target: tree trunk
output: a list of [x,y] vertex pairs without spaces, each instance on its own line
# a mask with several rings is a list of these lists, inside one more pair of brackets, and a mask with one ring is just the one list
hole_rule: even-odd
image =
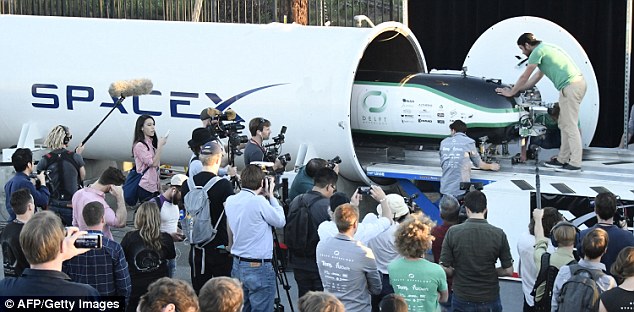
[[293,21],[298,24],[304,25],[308,25],[308,0],[292,0],[292,13]]
[[194,22],[198,22],[200,19],[201,9],[202,11],[203,0],[196,0],[194,10],[192,17],[192,21]]

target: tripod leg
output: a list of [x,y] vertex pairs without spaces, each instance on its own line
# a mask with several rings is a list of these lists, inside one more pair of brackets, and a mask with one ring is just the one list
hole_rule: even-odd
[[[291,297],[290,292],[290,285],[285,271],[285,267],[278,257],[278,253],[280,250],[278,238],[276,232],[274,228],[272,228],[273,234],[274,243],[273,258],[273,264],[276,274],[276,286],[277,290],[276,305],[281,306],[280,301],[281,299],[278,286],[278,280],[280,285],[285,289],[289,305],[291,312],[294,312],[294,308]],[[283,306],[282,309],[283,312]]]

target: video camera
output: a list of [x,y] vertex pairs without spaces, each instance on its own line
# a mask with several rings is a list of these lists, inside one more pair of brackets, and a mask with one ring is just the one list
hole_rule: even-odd
[[285,135],[287,128],[286,126],[282,126],[280,133],[276,137],[272,137],[273,143],[267,144],[262,147],[267,148],[267,150],[264,156],[264,161],[274,162],[278,159],[284,168],[290,160],[291,162],[291,157],[289,153],[281,154],[280,156],[281,146],[284,143]]
[[265,174],[267,176],[275,176],[276,174],[275,170],[273,168],[274,164],[273,162],[261,161],[253,161],[249,164],[251,165],[255,165],[259,167]]
[[240,150],[240,145],[248,142],[248,139],[246,135],[241,135],[242,131],[245,127],[244,125],[240,124],[240,122],[234,122],[223,125],[226,131],[226,136],[228,137],[228,141],[229,147],[234,155],[239,156],[243,154]]
[[332,170],[334,170],[335,166],[341,163],[342,161],[340,157],[341,156],[335,156],[334,158],[327,161],[327,163],[326,167]]
[[[38,170],[36,174],[36,172],[31,172],[31,174],[29,176],[30,179],[35,179],[35,183],[36,188],[39,188],[41,186],[41,182],[38,178],[38,175],[43,172],[40,170]],[[46,170],[44,171],[45,179],[45,183],[50,183],[50,179],[49,174],[50,174],[50,170]]]
[[[245,126],[241,124],[243,120],[236,120],[237,115],[236,112],[231,109],[227,109],[224,113],[217,110],[213,110],[211,118],[213,122],[207,127],[213,137],[222,139],[224,138],[228,138],[228,143],[231,153],[236,156],[243,155],[239,147],[242,144],[248,142],[248,137],[245,135],[241,135]],[[232,121],[228,123],[224,123],[224,121]]]
[[[227,109],[224,113],[217,110],[213,110],[215,114],[211,116],[212,122],[208,128],[213,136],[220,138],[226,138],[233,134],[240,134],[241,130],[245,128],[244,125],[241,125],[242,120],[236,120],[237,115],[236,112],[231,109]],[[229,123],[224,123],[224,121],[233,121]],[[245,138],[247,136],[242,136]]]
[[418,206],[416,202],[415,203],[415,199],[419,197],[419,193],[415,193],[410,196],[403,196],[404,200],[410,211],[410,213],[414,213],[418,208]]

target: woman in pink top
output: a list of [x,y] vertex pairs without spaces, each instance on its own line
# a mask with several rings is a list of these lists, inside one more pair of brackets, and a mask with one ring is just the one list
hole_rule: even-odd
[[137,172],[141,173],[149,168],[145,173],[139,183],[138,194],[138,198],[143,201],[159,194],[160,190],[159,171],[161,153],[167,139],[166,137],[157,138],[155,131],[155,122],[152,116],[146,115],[142,115],[137,119],[134,132],[134,138],[132,151]]

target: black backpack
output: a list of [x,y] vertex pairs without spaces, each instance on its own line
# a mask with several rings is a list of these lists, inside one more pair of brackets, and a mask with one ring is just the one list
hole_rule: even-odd
[[606,275],[600,270],[586,268],[576,264],[570,266],[571,278],[563,284],[561,291],[557,299],[559,312],[569,312],[598,311],[600,295],[602,291],[598,286],[597,282],[601,276]]
[[73,195],[70,191],[65,189],[65,178],[63,161],[65,161],[71,164],[76,169],[78,186],[83,186],[80,174],[80,167],[74,159],[74,153],[70,151],[65,150],[58,152],[51,152],[43,156],[47,159],[47,164],[44,170],[48,170],[51,165],[56,164],[57,172],[57,178],[55,181],[51,180],[47,181],[47,186],[50,191],[50,198],[53,199],[63,201],[70,201]]
[[[534,299],[534,311],[541,312],[551,312],[551,303],[554,285],[554,282],[559,271],[557,267],[550,265],[550,259],[551,253],[545,252],[541,257],[541,265],[533,288],[531,294]],[[545,285],[543,295],[538,302],[537,298],[537,290],[541,285]],[[577,264],[576,260],[571,260],[567,265]]]
[[319,237],[317,232],[317,228],[312,219],[310,207],[323,197],[318,196],[313,200],[307,204],[304,198],[306,194],[301,194],[292,202],[289,211],[284,229],[285,242],[288,247],[291,254],[299,257],[312,258],[316,257],[316,246],[319,241]]

